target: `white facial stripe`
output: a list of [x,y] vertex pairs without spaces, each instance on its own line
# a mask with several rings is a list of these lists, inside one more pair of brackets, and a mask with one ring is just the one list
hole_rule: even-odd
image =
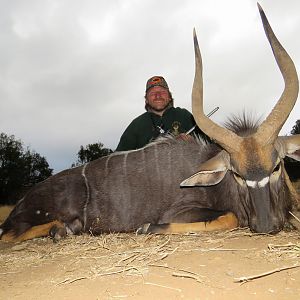
[[265,186],[269,181],[269,177],[266,177],[264,178],[258,182],[256,181],[254,181],[246,180],[247,187],[248,186],[252,188],[253,188],[259,187],[260,188]]
[[267,177],[263,178],[260,182],[259,180],[258,185],[260,187],[264,187],[269,181],[269,177]]
[[247,186],[252,187],[250,188],[255,188],[257,185],[257,181],[253,181],[247,180],[246,181]]

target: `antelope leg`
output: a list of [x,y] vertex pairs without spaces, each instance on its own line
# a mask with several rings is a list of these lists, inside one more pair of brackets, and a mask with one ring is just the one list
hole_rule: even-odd
[[13,233],[9,232],[5,234],[1,237],[1,241],[12,242],[19,242],[35,238],[40,237],[48,236],[50,231],[53,226],[62,227],[65,225],[61,222],[56,220],[49,223],[44,224],[35,226],[32,227],[25,232],[18,236],[15,236]]
[[156,224],[145,224],[140,228],[138,229],[137,233],[142,234],[152,233],[167,234],[178,233],[201,232],[235,229],[234,228],[238,227],[238,221],[236,217],[233,213],[230,212],[224,215],[223,215],[212,221],[208,222],[181,223]]

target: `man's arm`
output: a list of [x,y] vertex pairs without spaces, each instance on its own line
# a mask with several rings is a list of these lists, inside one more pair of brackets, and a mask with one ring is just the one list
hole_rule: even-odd
[[136,136],[134,130],[134,126],[132,122],[126,129],[122,135],[120,139],[119,143],[115,151],[124,151],[133,150],[137,148],[137,143]]

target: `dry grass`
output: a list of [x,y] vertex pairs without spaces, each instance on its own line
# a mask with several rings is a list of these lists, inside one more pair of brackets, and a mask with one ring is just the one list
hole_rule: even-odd
[[[0,243],[1,250],[0,257],[3,270],[0,275],[11,274],[11,270],[17,270],[16,274],[29,266],[56,264],[61,265],[62,272],[52,280],[55,285],[70,284],[76,281],[87,279],[94,279],[101,276],[108,276],[118,274],[129,276],[143,276],[149,272],[151,268],[164,268],[170,270],[173,276],[190,278],[202,283],[202,278],[200,274],[192,273],[188,270],[171,267],[165,262],[166,258],[179,254],[195,252],[199,253],[212,252],[237,252],[247,254],[251,253],[256,256],[267,256],[268,260],[286,257],[290,259],[296,259],[300,257],[300,243],[274,244],[269,244],[267,249],[257,251],[255,248],[243,248],[243,243],[238,247],[226,248],[226,242],[242,238],[261,239],[265,235],[253,234],[246,230],[239,229],[228,232],[179,235],[146,235],[137,236],[133,234],[110,234],[94,237],[87,235],[69,237],[54,245],[49,238],[38,239],[17,244]],[[295,241],[295,232],[285,233],[285,238],[290,234],[291,240]],[[275,237],[280,237],[280,234]]]

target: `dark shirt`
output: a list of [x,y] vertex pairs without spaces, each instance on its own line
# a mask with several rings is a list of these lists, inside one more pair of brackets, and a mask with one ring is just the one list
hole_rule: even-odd
[[156,138],[162,133],[167,133],[172,134],[175,136],[181,133],[185,133],[195,125],[194,119],[192,115],[188,110],[177,107],[171,107],[164,112],[162,116],[156,114],[151,112],[146,112],[134,119],[129,125],[124,132],[116,149],[116,151],[124,151],[136,149],[141,148]]

